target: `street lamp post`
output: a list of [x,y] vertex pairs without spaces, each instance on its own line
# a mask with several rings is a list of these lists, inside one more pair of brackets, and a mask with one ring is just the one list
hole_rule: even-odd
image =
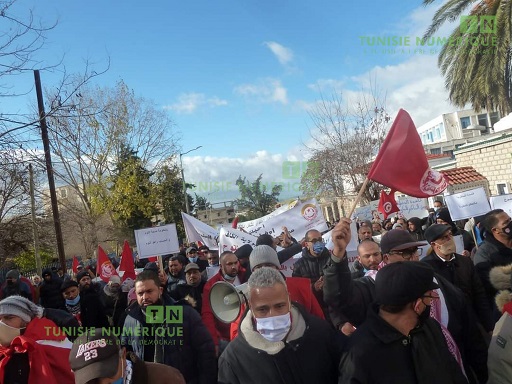
[[181,173],[183,185],[183,193],[185,201],[186,211],[187,214],[190,214],[190,208],[187,193],[186,183],[185,181],[183,165],[182,160],[182,156],[187,154],[200,148],[202,148],[202,146],[198,146],[198,147],[192,149],[186,152],[182,153],[179,154],[180,158],[180,163]]

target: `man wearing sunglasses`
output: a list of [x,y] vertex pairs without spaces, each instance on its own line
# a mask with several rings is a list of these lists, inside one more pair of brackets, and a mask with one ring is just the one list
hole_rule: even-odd
[[[458,357],[463,363],[470,383],[487,383],[487,345],[478,327],[476,318],[462,291],[436,273],[434,282],[441,287],[435,291],[441,297],[435,307],[430,313],[441,325],[445,330],[447,335],[447,342],[451,342],[453,355]],[[329,261],[324,269],[325,282],[324,287],[324,299],[334,313],[341,313],[357,328],[366,320],[368,308],[375,300],[375,280],[380,272],[370,271],[364,277],[357,279],[352,279],[346,253],[346,248],[351,239],[350,223],[349,219],[344,218],[337,224],[332,233],[334,248]],[[418,261],[421,252],[419,247],[427,243],[415,241],[408,231],[398,230],[391,230],[382,237],[380,245],[383,257],[383,269],[387,265],[402,261]]]

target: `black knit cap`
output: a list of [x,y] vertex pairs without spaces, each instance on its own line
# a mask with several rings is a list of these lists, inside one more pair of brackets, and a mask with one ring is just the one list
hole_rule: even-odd
[[440,287],[433,281],[434,275],[434,270],[429,264],[422,262],[408,261],[406,262],[396,262],[385,266],[377,274],[375,283],[376,303],[383,305],[399,306],[412,302],[421,297],[429,291]]

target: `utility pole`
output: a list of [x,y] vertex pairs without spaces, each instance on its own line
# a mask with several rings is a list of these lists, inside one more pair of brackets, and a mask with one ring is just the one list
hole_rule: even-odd
[[40,75],[39,70],[34,70],[34,74],[38,106],[39,114],[39,118],[42,138],[45,155],[45,160],[49,186],[52,210],[56,236],[58,255],[62,270],[66,273],[67,272],[64,248],[58,205],[55,187],[53,167],[52,168],[51,156],[48,133],[46,122]]
[[185,201],[186,211],[187,214],[190,214],[190,208],[188,199],[186,183],[185,181],[183,165],[182,160],[182,156],[196,150],[200,148],[202,148],[202,146],[198,146],[198,147],[192,149],[186,152],[182,153],[179,154],[180,160],[180,164],[182,180],[182,185],[183,193]]
[[32,164],[29,164],[29,187],[31,203],[31,211],[33,227],[34,245],[34,251],[35,255],[37,272],[39,276],[42,276],[42,264],[40,255],[39,250],[39,246],[37,226],[36,220],[35,207],[34,185],[33,172]]

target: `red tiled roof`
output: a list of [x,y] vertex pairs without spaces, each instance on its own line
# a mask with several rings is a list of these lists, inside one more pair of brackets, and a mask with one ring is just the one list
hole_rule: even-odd
[[487,180],[484,176],[479,173],[472,167],[463,167],[459,168],[444,170],[439,171],[444,175],[447,180],[449,185],[456,185],[473,182]]
[[428,154],[427,152],[426,156],[427,160],[431,160],[435,159],[444,158],[448,157],[448,158],[452,157],[448,154]]

